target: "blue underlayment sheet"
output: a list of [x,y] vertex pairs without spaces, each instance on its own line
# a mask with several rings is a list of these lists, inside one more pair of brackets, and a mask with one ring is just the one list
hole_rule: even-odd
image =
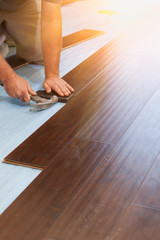
[[[0,122],[1,126],[0,135],[0,213],[2,213],[8,206],[33,180],[41,171],[39,170],[2,163],[2,159],[13,150],[34,132],[38,128],[44,123],[61,108],[65,105],[62,103],[58,103],[51,107],[51,108],[44,111],[36,112],[29,112],[29,104],[22,103],[16,99],[12,99],[5,93],[4,89],[0,85]],[[17,69],[17,73],[29,81],[34,90],[42,89],[42,84],[44,76],[43,67],[37,66],[29,65],[18,70]]]

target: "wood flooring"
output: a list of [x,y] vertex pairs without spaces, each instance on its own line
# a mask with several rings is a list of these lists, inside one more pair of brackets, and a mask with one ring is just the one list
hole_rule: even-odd
[[62,50],[63,50],[70,47],[74,46],[83,42],[94,38],[100,36],[104,34],[104,33],[105,32],[96,30],[88,29],[84,29],[82,30],[81,30],[77,32],[71,34],[64,37],[63,36],[63,41]]
[[62,0],[62,6],[65,5],[69,4],[73,2],[80,1],[86,1],[84,0]]
[[9,65],[15,70],[28,64],[29,64],[29,62],[23,59],[16,57],[16,55],[12,55],[12,56],[7,57],[6,60]]
[[[95,30],[89,29],[83,29],[79,31],[68,35],[63,37],[63,41],[62,50],[64,50],[68,48],[72,47],[85,41],[87,41],[96,37],[103,35],[105,33],[102,31]],[[28,64],[29,64],[29,62],[23,59],[19,58],[15,55],[14,55],[7,57],[6,60],[11,67],[15,70],[24,66]]]
[[75,96],[58,112],[52,117],[40,128],[8,156],[4,160],[31,166],[45,168],[42,172],[0,217],[0,239],[11,240],[96,240],[148,240],[152,239],[159,240],[160,200],[159,194],[160,184],[159,162],[160,158],[160,80],[160,31],[159,27],[160,9],[156,9],[153,13],[105,46],[69,73],[63,78],[76,88]]

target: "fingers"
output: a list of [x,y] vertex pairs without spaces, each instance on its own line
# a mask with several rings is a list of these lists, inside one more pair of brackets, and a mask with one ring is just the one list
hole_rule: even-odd
[[59,94],[61,96],[69,96],[73,91],[74,93],[74,89],[65,81],[58,76],[56,74],[56,76],[48,78],[44,81],[43,86],[47,93],[49,93],[53,90]]
[[37,93],[35,93],[33,89],[32,89],[30,85],[26,80],[26,85],[24,85],[24,89],[22,91],[21,89],[21,94],[18,94],[17,98],[19,99],[23,102],[25,102],[29,103],[31,101],[30,94],[33,95],[37,95]]
[[68,96],[69,94],[68,90],[67,92],[67,87],[65,90],[65,86],[64,86],[61,84],[50,84],[50,86],[45,82],[44,81],[43,86],[47,93],[49,93],[53,90],[59,94],[60,96],[64,96],[64,95]]
[[67,82],[62,79],[63,83],[63,88],[61,85],[61,88],[65,96],[69,96],[73,91],[74,93],[74,90]]
[[74,90],[66,81],[65,84],[70,91],[70,92],[74,92]]
[[31,87],[29,83],[27,82],[28,91],[30,94],[35,96],[36,95],[38,94],[35,92],[34,91]]
[[64,96],[64,95],[63,91],[59,88],[60,87],[56,85],[53,90],[59,94],[57,95],[63,96]]
[[62,85],[58,84],[60,85],[55,85],[53,88],[53,90],[57,92],[60,96],[69,96],[71,93],[66,86],[61,84]]
[[29,83],[26,81],[26,85],[24,90],[22,90],[21,95],[19,98],[22,102],[26,102],[29,103],[31,101],[30,94],[33,95],[37,95],[31,87]]
[[51,93],[52,90],[50,86],[45,82],[44,81],[43,86],[47,93]]
[[30,96],[28,92],[27,91],[23,98],[24,101],[28,103],[32,100],[31,99]]
[[65,97],[66,96],[69,96],[71,93],[68,88],[64,85],[63,85],[59,86],[59,87],[63,93]]

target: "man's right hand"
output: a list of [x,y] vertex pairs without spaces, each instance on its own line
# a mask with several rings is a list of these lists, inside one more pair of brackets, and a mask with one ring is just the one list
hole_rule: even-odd
[[27,81],[22,78],[16,74],[14,73],[10,78],[3,82],[3,85],[5,89],[9,96],[13,98],[17,98],[21,100],[22,102],[26,102],[29,103],[31,99],[30,98],[30,94],[33,95],[37,95],[33,90]]

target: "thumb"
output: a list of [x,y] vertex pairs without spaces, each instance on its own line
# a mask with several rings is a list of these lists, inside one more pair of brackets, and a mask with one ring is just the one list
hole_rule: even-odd
[[46,82],[45,83],[44,81],[43,86],[47,93],[51,93],[51,89],[52,90]]
[[35,93],[34,91],[28,83],[28,92],[32,95],[37,95],[36,91]]

